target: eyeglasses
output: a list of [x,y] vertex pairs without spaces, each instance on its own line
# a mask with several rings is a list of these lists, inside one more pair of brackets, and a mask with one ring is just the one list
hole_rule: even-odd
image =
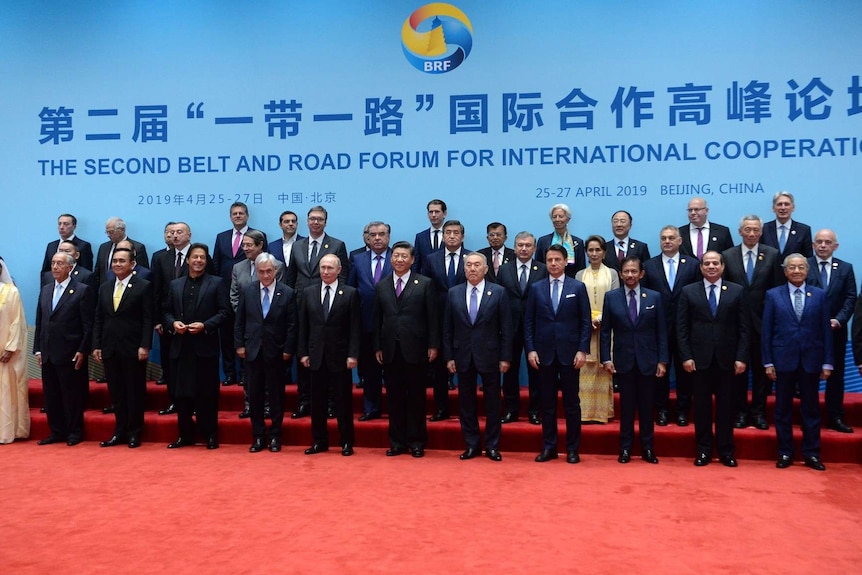
[[308,222],[313,223],[321,223],[326,221],[326,217],[308,217]]

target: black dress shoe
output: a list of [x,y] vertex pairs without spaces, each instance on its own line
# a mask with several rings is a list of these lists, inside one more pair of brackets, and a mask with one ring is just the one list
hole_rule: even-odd
[[157,385],[166,385],[166,380],[163,378],[161,378],[155,381],[156,386]]
[[139,448],[141,445],[141,441],[139,436],[130,436],[129,440],[128,441],[128,447],[133,449],[135,448]]
[[64,439],[58,436],[49,436],[49,437],[42,439],[38,441],[38,445],[47,445],[51,444],[58,443],[65,441]]
[[291,419],[297,419],[309,416],[310,414],[310,407],[307,405],[300,405],[296,411],[291,414]]
[[248,409],[244,409],[238,416],[239,419],[246,419],[250,417],[250,413]]
[[516,422],[519,420],[519,416],[515,413],[511,412],[507,412],[501,419],[501,423],[506,424]]
[[167,445],[167,449],[174,449],[183,447],[194,446],[194,441],[181,437],[174,442]]
[[420,458],[424,457],[425,453],[424,448],[420,447],[416,447],[411,450],[412,457],[416,458]]
[[265,419],[271,419],[272,415],[271,410],[271,408],[267,407],[265,407],[263,415]]
[[272,437],[269,444],[269,450],[273,453],[281,451],[281,442],[279,437]]
[[126,443],[126,441],[121,439],[117,435],[113,435],[109,440],[99,442],[100,447],[111,447],[119,445]]
[[840,418],[836,418],[829,422],[828,428],[842,433],[853,433],[853,429],[848,425]]
[[82,439],[78,437],[73,437],[75,438],[69,438],[66,442],[67,446],[73,446],[77,445],[81,443]]
[[804,461],[806,466],[815,470],[821,471],[825,471],[826,468],[819,456],[813,456],[811,457],[806,457]]
[[711,461],[711,456],[704,453],[700,453],[694,461],[694,465],[700,467],[708,465]]
[[211,450],[217,449],[219,448],[219,444],[217,439],[214,435],[207,440],[206,449]]
[[648,463],[653,464],[658,464],[659,461],[653,450],[647,449],[643,451],[641,458]]
[[110,414],[115,413],[115,408],[113,405],[109,405],[111,406],[106,407],[101,410],[103,414]]
[[448,379],[447,384],[448,390],[455,390],[456,388],[456,386],[451,376]]
[[307,448],[304,452],[306,455],[310,455],[328,451],[328,446],[316,443],[314,443],[311,447]]
[[230,376],[226,376],[225,380],[222,382],[222,386],[228,386],[237,385],[238,383],[235,377],[236,376],[228,375]]
[[780,469],[784,469],[790,467],[792,464],[792,458],[787,455],[780,455],[777,460],[776,467]]
[[160,410],[159,410],[158,414],[161,415],[168,415],[175,414],[176,412],[176,408],[175,404],[171,403],[167,408]]
[[768,422],[765,418],[761,416],[762,417],[755,417],[753,423],[754,427],[759,430],[768,430],[769,426]]
[[44,406],[40,408],[40,413],[46,413],[46,410]]
[[429,418],[429,421],[434,422],[441,421],[449,419],[449,412],[441,409],[436,411],[434,415]]
[[529,423],[535,425],[539,425],[542,423],[538,414],[530,414],[529,417]]
[[748,426],[748,419],[746,415],[742,414],[737,416],[734,422],[733,427],[739,429],[744,428]]
[[677,416],[677,421],[676,419],[677,426],[684,427],[689,425],[688,419],[685,413],[679,413]]
[[352,445],[348,443],[347,443],[342,446],[342,448],[341,452],[342,456],[351,456],[355,453],[354,452]]
[[622,449],[618,457],[618,462],[622,464],[628,464],[631,460],[631,455],[629,449]]
[[656,425],[661,426],[667,426],[669,422],[669,415],[667,411],[659,411],[656,423]]
[[459,457],[460,460],[468,460],[477,457],[481,454],[481,450],[471,448],[467,448]]
[[729,467],[738,467],[738,462],[734,457],[729,455],[721,456],[720,455],[719,460],[724,466]]
[[381,418],[380,412],[366,412],[359,416],[358,421],[365,421],[377,419]]
[[567,453],[566,462],[570,464],[576,464],[580,462],[580,458],[578,453],[575,451],[568,451]]
[[104,384],[108,382],[107,381],[106,378],[102,377],[98,377],[95,379],[96,383]]
[[546,462],[553,459],[557,459],[558,455],[556,451],[554,451],[547,449],[543,449],[539,455],[535,459],[536,462]]
[[493,461],[500,461],[502,460],[502,456],[499,450],[495,449],[488,449],[486,452],[486,456]]
[[249,452],[254,453],[263,451],[264,447],[264,442],[262,438],[255,438],[252,444],[249,449]]
[[408,453],[408,449],[403,447],[393,447],[386,450],[386,457],[391,457],[400,455]]
[[334,407],[329,407],[327,411],[327,418],[330,419],[334,419],[336,418],[336,414],[335,409]]

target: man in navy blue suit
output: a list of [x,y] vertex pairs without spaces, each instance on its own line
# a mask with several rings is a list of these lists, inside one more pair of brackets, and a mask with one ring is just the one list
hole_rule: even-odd
[[777,219],[764,223],[762,243],[777,249],[781,260],[791,253],[799,253],[808,258],[813,256],[811,228],[806,224],[790,219],[795,209],[794,195],[786,191],[779,191],[773,196],[772,209]]
[[834,252],[839,246],[837,237],[832,230],[822,229],[817,232],[814,239],[814,249],[816,256],[808,258],[809,267],[807,283],[825,290],[829,304],[830,321],[833,337],[834,366],[831,374],[826,381],[825,403],[829,419],[828,427],[839,432],[852,433],[853,429],[844,422],[844,410],[843,403],[844,395],[845,357],[848,335],[848,324],[853,314],[857,299],[855,275],[852,264],[834,257]]
[[298,218],[296,213],[289,210],[282,212],[279,218],[279,225],[283,235],[278,239],[271,241],[268,246],[267,251],[273,255],[286,266],[290,265],[291,254],[294,243],[304,237],[297,233]]
[[71,214],[61,214],[58,218],[57,225],[60,238],[49,243],[46,247],[46,251],[41,270],[44,273],[50,273],[52,256],[58,251],[59,244],[63,241],[68,241],[73,243],[76,247],[80,255],[78,259],[78,265],[92,272],[93,270],[93,253],[91,244],[85,240],[75,235],[77,220],[75,216]]
[[366,226],[369,245],[371,249],[360,253],[353,259],[347,284],[357,289],[359,293],[362,322],[362,337],[360,341],[360,355],[357,369],[363,381],[364,413],[357,419],[364,421],[381,418],[382,390],[382,366],[375,358],[374,333],[374,307],[377,283],[384,277],[392,272],[390,243],[390,226],[384,222],[374,221]]
[[420,272],[423,268],[424,261],[431,253],[440,249],[444,246],[443,227],[447,214],[447,205],[442,199],[432,199],[426,206],[428,219],[431,224],[429,228],[417,233],[414,242],[414,250],[415,254],[413,268],[413,272]]
[[[656,380],[665,374],[669,358],[666,323],[660,293],[641,287],[640,282],[644,275],[641,262],[635,255],[623,259],[620,272],[625,287],[605,293],[600,335],[600,358],[604,368],[610,374],[616,374],[620,390],[621,411],[619,463],[630,462],[634,433],[634,416],[636,407],[639,415],[639,430],[643,461],[654,464],[658,463],[653,444],[653,419],[652,415]],[[610,349],[613,340],[613,357]]]
[[579,397],[579,371],[586,361],[592,328],[590,307],[587,292],[583,283],[566,275],[567,251],[562,245],[554,244],[547,249],[544,260],[550,278],[535,283],[531,286],[526,306],[524,336],[528,362],[539,374],[543,440],[543,449],[535,460],[542,463],[557,458],[557,427],[556,408],[558,388],[562,392],[566,426],[567,463],[577,464],[580,460],[578,452],[581,428],[581,413]]
[[766,374],[776,384],[775,424],[778,443],[778,456],[776,467],[785,468],[792,464],[793,449],[791,417],[795,390],[799,390],[802,421],[802,452],[806,466],[819,471],[826,470],[820,456],[819,380],[829,378],[834,363],[829,304],[825,290],[806,284],[809,266],[806,258],[800,254],[790,254],[784,261],[784,270],[788,283],[767,291],[763,317],[762,352]]
[[443,327],[443,353],[448,371],[454,376],[457,372],[461,428],[468,448],[459,456],[462,461],[481,455],[481,442],[477,410],[477,380],[480,375],[483,383],[486,414],[485,440],[486,456],[493,461],[501,461],[502,457],[499,448],[501,428],[501,374],[509,370],[512,348],[512,329],[508,298],[505,288],[484,280],[488,266],[484,255],[477,252],[467,255],[464,264],[467,282],[453,287],[448,291]]

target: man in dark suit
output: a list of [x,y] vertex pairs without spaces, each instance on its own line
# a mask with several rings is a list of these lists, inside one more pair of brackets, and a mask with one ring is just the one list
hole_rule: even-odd
[[539,373],[542,420],[543,448],[535,460],[542,463],[557,458],[557,429],[556,406],[558,389],[562,392],[566,426],[567,463],[577,464],[580,460],[578,451],[581,427],[581,413],[579,395],[579,371],[586,361],[592,329],[590,304],[584,283],[566,275],[567,252],[561,245],[555,244],[548,248],[544,258],[549,276],[547,280],[538,281],[531,286],[526,306],[524,335],[528,364]]
[[605,249],[606,253],[603,264],[620,272],[622,259],[632,256],[637,257],[642,263],[648,261],[650,257],[648,246],[645,242],[633,239],[629,236],[633,221],[630,213],[623,209],[614,213],[611,220],[614,239],[606,242]]
[[[704,253],[700,265],[703,281],[685,286],[679,301],[676,318],[676,333],[679,352],[685,371],[692,374],[693,382],[695,432],[698,452],[694,465],[703,467],[711,462],[713,445],[715,441],[721,463],[730,468],[738,465],[734,457],[731,392],[734,376],[744,372],[748,361],[750,330],[750,316],[742,286],[721,279],[725,267],[722,255],[714,250]],[[715,399],[715,433],[713,434],[713,395]]]
[[[471,252],[463,246],[464,227],[459,220],[448,220],[443,226],[443,248],[429,254],[423,259],[421,274],[431,279],[437,291],[438,303],[437,307],[441,326],[448,290],[454,286],[467,281],[464,272],[464,257]],[[449,414],[448,390],[455,388],[450,379],[443,357],[439,356],[432,364],[430,371],[431,385],[433,389],[435,404],[435,412],[429,420],[433,422],[449,419]]]
[[489,246],[481,249],[477,251],[485,256],[488,266],[487,280],[493,283],[499,283],[498,278],[499,268],[506,263],[515,259],[515,251],[505,246],[505,242],[507,238],[507,230],[505,225],[499,222],[492,222],[486,227]]
[[41,290],[37,310],[34,341],[34,353],[42,372],[46,411],[50,433],[48,437],[38,441],[42,445],[65,441],[70,447],[81,442],[83,434],[83,415],[88,389],[87,355],[91,345],[95,298],[90,295],[88,286],[73,279],[69,274],[75,259],[66,253],[57,253],[52,256],[51,268],[55,283],[44,286]]
[[577,272],[586,268],[586,257],[584,243],[582,239],[570,233],[568,228],[572,215],[570,208],[564,203],[552,205],[549,215],[554,229],[553,233],[538,238],[536,257],[540,262],[545,263],[544,257],[549,247],[554,244],[563,245],[567,251],[568,257],[565,274],[574,278]]
[[796,207],[793,195],[786,191],[779,191],[773,197],[772,208],[777,220],[766,222],[763,227],[763,235],[761,242],[778,250],[780,262],[791,253],[800,253],[808,258],[813,256],[811,228],[806,224],[792,220],[791,216]]
[[848,325],[856,305],[856,281],[852,264],[834,257],[834,252],[839,246],[836,234],[831,229],[822,229],[817,232],[814,238],[814,247],[815,257],[808,257],[809,269],[806,283],[825,290],[829,304],[830,322],[832,331],[834,364],[831,374],[826,381],[825,402],[829,419],[828,427],[839,432],[852,433],[853,429],[845,423],[843,405],[845,382],[845,357],[848,335]]
[[386,456],[396,456],[410,451],[413,457],[423,457],[427,440],[425,375],[430,361],[436,360],[441,344],[440,326],[435,288],[428,278],[411,271],[414,261],[413,248],[407,241],[394,243],[391,252],[392,274],[386,276],[377,284],[374,311],[374,332],[373,337],[376,359],[383,367],[387,385],[390,449],[386,451]]
[[[656,380],[664,375],[669,359],[667,328],[661,296],[658,292],[641,287],[640,282],[644,275],[640,260],[635,256],[628,256],[622,260],[621,273],[624,287],[605,293],[600,334],[600,359],[605,370],[616,377],[619,384],[621,409],[619,462],[624,464],[630,461],[634,435],[634,416],[636,408],[639,416],[639,431],[643,461],[654,464],[658,463],[653,444],[653,408]],[[613,341],[613,357],[611,351]]]
[[108,275],[111,271],[112,254],[118,243],[124,240],[128,240],[131,243],[133,251],[136,255],[136,263],[145,268],[149,268],[149,261],[146,248],[144,244],[135,240],[128,238],[126,231],[126,223],[120,217],[110,217],[105,224],[105,231],[110,241],[102,243],[99,247],[95,267],[91,270],[96,276],[96,285],[100,285],[108,280]]
[[370,249],[362,252],[353,259],[347,284],[358,290],[362,317],[362,334],[358,367],[358,372],[363,383],[364,410],[358,421],[365,421],[380,418],[382,407],[382,369],[375,356],[376,348],[373,341],[374,323],[374,304],[376,297],[376,286],[384,276],[391,274],[391,252],[389,248],[390,234],[390,226],[384,222],[372,221],[366,227],[366,236]]
[[112,255],[112,268],[116,278],[114,283],[104,282],[99,289],[93,333],[93,358],[104,364],[108,386],[114,410],[116,423],[112,437],[100,443],[100,447],[110,447],[126,443],[131,448],[140,447],[144,418],[146,391],[146,367],[152,340],[154,317],[153,284],[132,275],[134,256],[129,248],[117,247]]
[[[510,368],[503,375],[504,414],[501,421],[505,424],[518,421],[520,413],[520,381],[521,359],[524,352],[524,318],[530,285],[548,277],[545,265],[535,260],[535,238],[530,232],[522,231],[515,236],[515,259],[501,266],[498,276],[498,281],[507,291],[511,311],[513,331],[512,350]],[[536,425],[540,424],[539,409],[539,391],[538,372],[533,369],[527,369],[529,397],[528,408],[528,416],[530,423]]]
[[708,216],[709,209],[705,200],[698,197],[689,201],[687,209],[689,223],[682,226],[678,229],[682,239],[680,251],[689,256],[696,256],[699,260],[706,251],[715,251],[721,253],[730,248],[734,245],[729,228],[725,226],[709,221]]
[[[138,264],[136,260],[132,261],[133,267],[131,274],[138,279],[150,281],[152,278],[152,273],[150,269],[144,266]],[[131,241],[127,240],[122,240],[116,244],[114,251],[118,249],[129,249],[132,253],[133,257],[137,257],[137,251]],[[105,275],[102,283],[115,283],[116,277],[112,267]]]
[[[679,252],[682,241],[679,231],[675,226],[667,225],[660,230],[660,238],[661,254],[644,262],[645,276],[641,283],[644,287],[660,293],[667,323],[667,329],[670,357],[673,364],[676,392],[676,421],[679,426],[688,426],[692,394],[692,386],[691,375],[684,370],[679,354],[676,335],[676,316],[679,299],[685,286],[701,280],[699,261],[693,257],[687,257]],[[669,421],[670,369],[657,380],[655,403],[657,414],[656,425],[667,426]]]
[[75,216],[71,214],[61,214],[58,218],[58,231],[60,238],[48,243],[40,272],[45,273],[51,271],[51,263],[53,255],[58,251],[59,244],[64,241],[68,241],[73,243],[80,255],[78,262],[83,268],[92,271],[93,265],[93,253],[91,244],[75,235],[77,220]]
[[[281,435],[284,410],[284,389],[286,382],[286,365],[296,350],[296,300],[294,290],[277,279],[277,265],[281,263],[271,253],[259,253],[254,262],[258,280],[247,283],[240,293],[236,310],[235,337],[236,353],[245,363],[249,405],[253,439],[249,452],[261,452],[264,448],[264,437],[269,436],[268,446],[271,453],[281,451]],[[269,400],[271,424],[267,432],[264,409],[267,396]]]
[[805,283],[809,267],[806,258],[800,254],[791,254],[783,261],[787,284],[767,291],[763,319],[762,356],[767,375],[776,384],[775,423],[778,445],[777,468],[785,468],[791,466],[793,456],[792,423],[793,400],[795,391],[799,390],[802,425],[802,453],[806,466],[819,471],[826,470],[820,456],[820,430],[819,381],[829,379],[834,362],[829,303],[825,290]]
[[423,268],[425,259],[432,253],[444,247],[443,226],[447,216],[447,205],[442,199],[433,199],[426,204],[427,216],[431,225],[429,228],[417,233],[413,243],[415,256],[413,271],[419,273]]
[[[195,445],[195,426],[200,437],[205,440],[208,449],[219,448],[217,432],[219,384],[218,360],[219,354],[219,329],[229,317],[230,309],[227,286],[221,278],[206,273],[209,256],[208,246],[201,243],[194,243],[188,249],[188,273],[171,282],[164,312],[163,325],[172,332],[170,356],[172,362],[171,371],[175,381],[175,396],[179,435],[177,440],[167,446],[171,449]],[[197,424],[191,419],[194,412]]]
[[[749,358],[748,369],[734,378],[731,408],[734,414],[734,428],[742,428],[753,425],[758,429],[767,430],[769,425],[766,419],[766,402],[772,385],[762,368],[760,347],[763,306],[766,291],[782,283],[782,277],[778,250],[762,244],[762,219],[754,214],[742,217],[738,230],[743,243],[727,250],[722,254],[725,262],[724,279],[743,287],[750,319]],[[750,411],[748,404],[749,370],[752,378],[752,393]]]
[[[286,282],[288,286],[294,289],[300,300],[305,288],[316,283],[320,278],[319,263],[324,255],[332,254],[338,258],[340,263],[339,279],[343,284],[347,281],[350,268],[347,249],[344,242],[325,233],[328,217],[326,209],[322,206],[314,206],[307,212],[308,237],[296,241],[291,252],[291,261],[287,268]],[[311,395],[309,373],[300,362],[297,367],[298,407],[290,416],[294,419],[310,415]]]
[[342,270],[339,258],[333,254],[326,254],[320,258],[318,267],[320,278],[318,282],[306,287],[299,301],[299,328],[298,355],[303,366],[310,370],[312,431],[313,443],[305,452],[306,456],[329,450],[327,426],[327,395],[330,388],[334,390],[338,428],[342,456],[353,456],[354,428],[352,413],[352,390],[351,371],[356,367],[360,349],[361,323],[359,296],[357,290],[343,283],[340,278]]
[[443,356],[450,374],[458,376],[460,423],[467,448],[460,456],[461,461],[480,456],[482,451],[477,408],[477,380],[480,375],[483,385],[486,416],[485,439],[486,456],[493,461],[501,461],[499,442],[501,430],[501,399],[500,378],[509,368],[512,349],[512,328],[508,299],[505,288],[485,281],[488,266],[484,255],[477,253],[467,255],[464,264],[467,282],[449,288],[443,324]]
[[[94,297],[98,287],[95,283],[95,277],[90,270],[83,267],[80,263],[80,254],[76,245],[70,241],[61,241],[56,248],[55,253],[65,253],[70,255],[76,260],[70,273],[71,277],[80,283],[83,283],[91,287],[92,294]],[[42,272],[41,281],[41,287],[54,283],[54,278],[51,271]]]
[[298,220],[296,212],[287,210],[281,213],[279,220],[279,225],[283,235],[278,239],[270,242],[267,251],[275,256],[282,264],[289,265],[293,246],[297,240],[304,238],[297,233],[297,224]]

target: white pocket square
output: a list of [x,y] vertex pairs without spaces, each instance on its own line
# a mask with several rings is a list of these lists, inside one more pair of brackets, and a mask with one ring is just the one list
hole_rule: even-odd
[[655,308],[655,305],[651,305],[653,306],[648,306],[644,309],[646,310],[650,310]]
[[576,297],[576,294],[568,294],[564,297],[566,297],[566,299]]

